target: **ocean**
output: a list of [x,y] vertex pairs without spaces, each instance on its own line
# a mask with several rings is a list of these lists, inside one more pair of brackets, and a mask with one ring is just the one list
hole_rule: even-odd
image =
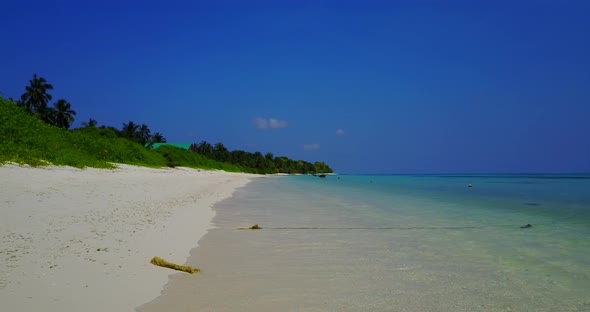
[[[215,206],[214,228],[200,240],[187,263],[202,269],[198,275],[173,274],[161,297],[140,307],[141,311],[504,311],[590,311],[590,175],[577,174],[565,175],[522,174],[518,175],[331,175],[324,179],[312,176],[272,176],[258,179]],[[255,224],[259,224],[262,230],[245,230]]]

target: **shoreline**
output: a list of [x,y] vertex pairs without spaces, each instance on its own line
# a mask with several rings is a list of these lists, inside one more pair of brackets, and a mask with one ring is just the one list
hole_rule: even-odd
[[[587,181],[581,180],[533,184],[525,183],[498,183],[487,185],[487,189],[499,191],[492,202],[488,193],[475,193],[464,190],[465,183],[451,178],[429,179],[417,185],[413,177],[406,177],[404,182],[393,176],[376,186],[360,175],[356,180],[365,183],[343,188],[307,179],[262,179],[238,191],[230,198],[216,204],[215,228],[209,231],[192,252],[189,263],[204,269],[197,278],[184,274],[173,274],[162,296],[137,310],[143,312],[182,311],[281,311],[285,310],[326,311],[390,311],[394,308],[410,311],[457,311],[504,310],[576,311],[588,306],[585,290],[589,287],[587,255],[590,247],[585,239],[588,230],[583,224],[553,227],[553,221],[579,211],[586,221],[590,216],[577,204],[552,200],[562,197],[551,192],[571,191],[571,198],[586,203]],[[535,226],[531,229],[521,229],[517,220],[526,220]],[[263,227],[260,231],[238,230],[256,223]],[[531,196],[539,205],[523,209]],[[543,215],[546,206],[551,206],[557,215]],[[455,188],[443,188],[451,184],[460,185]],[[521,182],[534,182],[525,177]],[[537,189],[548,195],[539,196]],[[481,178],[477,185],[485,185]]]
[[118,168],[113,170],[88,168],[82,169],[55,166],[32,168],[28,166],[8,165],[0,166],[0,290],[0,299],[4,308],[11,311],[28,310],[132,311],[141,305],[158,298],[169,280],[169,275],[179,272],[150,264],[150,258],[157,256],[178,264],[185,264],[190,256],[190,251],[199,245],[199,240],[214,226],[211,222],[216,213],[211,207],[218,201],[231,197],[235,190],[250,183],[258,175],[180,168],[168,168],[156,169],[117,164]]

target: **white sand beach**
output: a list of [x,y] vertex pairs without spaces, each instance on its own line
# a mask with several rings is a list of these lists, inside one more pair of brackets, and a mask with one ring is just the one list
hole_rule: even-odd
[[138,306],[159,296],[170,275],[179,272],[149,264],[150,258],[157,256],[178,264],[184,264],[191,250],[210,227],[214,213],[211,206],[218,201],[231,196],[235,189],[245,185],[256,175],[195,170],[186,168],[166,169],[154,169],[122,165],[116,170],[82,169],[59,167],[31,168],[27,166],[5,165],[0,167],[0,300],[2,311],[132,311]]

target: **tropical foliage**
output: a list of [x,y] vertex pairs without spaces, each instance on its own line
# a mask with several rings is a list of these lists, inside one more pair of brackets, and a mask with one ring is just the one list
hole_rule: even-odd
[[165,143],[167,142],[165,138],[160,132],[157,132],[152,136],[150,141],[153,143]]
[[53,86],[47,82],[45,78],[39,77],[35,73],[32,80],[29,80],[29,85],[25,87],[26,92],[21,95],[21,99],[22,103],[30,113],[35,113],[46,110],[48,104],[52,97],[52,96],[46,92],[53,89]]
[[179,166],[256,173],[327,173],[332,171],[324,162],[311,163],[301,160],[292,160],[286,157],[276,157],[271,153],[263,154],[259,152],[252,153],[240,150],[229,151],[221,142],[214,145],[204,141],[197,144],[192,144],[189,150],[165,145],[151,151],[152,143],[165,143],[166,139],[162,133],[156,132],[152,135],[150,128],[145,124],[139,124],[132,121],[122,124],[121,129],[103,125],[98,128],[98,122],[91,118],[76,129],[68,130],[73,124],[76,113],[69,102],[61,98],[49,108],[48,104],[53,98],[48,92],[54,87],[44,78],[34,74],[20,100],[0,98],[0,137],[4,139],[0,149],[0,164],[8,161],[33,165],[40,165],[49,163],[79,167],[112,167],[111,163],[123,163],[150,166]]
[[48,104],[52,97],[48,92],[49,90],[53,90],[53,86],[47,82],[47,80],[34,74],[33,79],[29,80],[29,85],[25,87],[25,92],[21,96],[21,100],[15,103],[17,106],[21,106],[25,108],[27,112],[35,115],[40,119],[48,124],[61,128],[68,129],[74,121],[74,117],[76,113],[71,107],[70,103],[63,99],[59,99],[51,108]]
[[139,144],[117,136],[112,136],[114,128],[104,127],[99,128],[93,127],[66,130],[51,126],[28,113],[24,108],[16,106],[14,102],[0,98],[0,137],[4,139],[0,145],[0,163],[11,162],[35,166],[51,164],[72,166],[81,168],[85,167],[112,168],[112,163],[120,163],[154,167],[175,166],[209,169],[216,169],[228,171],[255,172],[255,170],[213,160],[189,151],[169,146],[165,146],[156,150],[150,150]]
[[202,168],[222,170],[230,172],[236,172],[257,173],[258,171],[252,168],[245,167],[241,166],[213,160],[197,153],[191,152],[184,149],[168,145],[164,145],[152,151],[163,156],[166,160],[165,165],[169,167],[175,167],[180,166],[185,167]]
[[112,168],[111,162],[116,163],[123,163],[155,167],[164,166],[166,161],[160,154],[154,153],[137,144],[121,138],[109,138],[81,129],[67,130],[48,125],[23,109],[6,100],[0,98],[0,136],[2,140],[0,147],[0,163],[7,162],[14,162],[22,164],[41,165],[51,163],[57,165],[67,165],[75,167],[87,167]]
[[88,121],[84,122],[82,122],[82,127],[88,128],[89,127],[93,128],[96,127],[97,127],[98,123],[96,119],[90,118]]
[[60,99],[54,104],[54,108],[52,113],[53,117],[54,125],[61,128],[69,129],[74,120],[74,117],[77,113],[71,109],[71,104],[64,99]]
[[263,155],[259,152],[252,153],[241,150],[230,151],[221,143],[216,143],[214,146],[204,140],[200,143],[191,145],[190,150],[212,159],[254,169],[259,173],[300,173],[304,174],[313,173],[329,173],[333,172],[329,166],[322,162],[311,163],[303,160],[293,160],[283,156],[275,158],[271,152]]

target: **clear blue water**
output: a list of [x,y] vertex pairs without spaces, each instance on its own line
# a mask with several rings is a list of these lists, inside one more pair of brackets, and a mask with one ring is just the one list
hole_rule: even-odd
[[[200,242],[188,263],[204,270],[199,276],[174,275],[161,298],[142,307],[146,311],[180,310],[229,311],[252,309],[267,311],[590,311],[590,175],[339,175],[322,179],[310,176],[269,177],[259,179],[216,206],[215,227]],[[237,229],[258,223],[264,229],[257,231]],[[531,228],[520,228],[531,223]]]

